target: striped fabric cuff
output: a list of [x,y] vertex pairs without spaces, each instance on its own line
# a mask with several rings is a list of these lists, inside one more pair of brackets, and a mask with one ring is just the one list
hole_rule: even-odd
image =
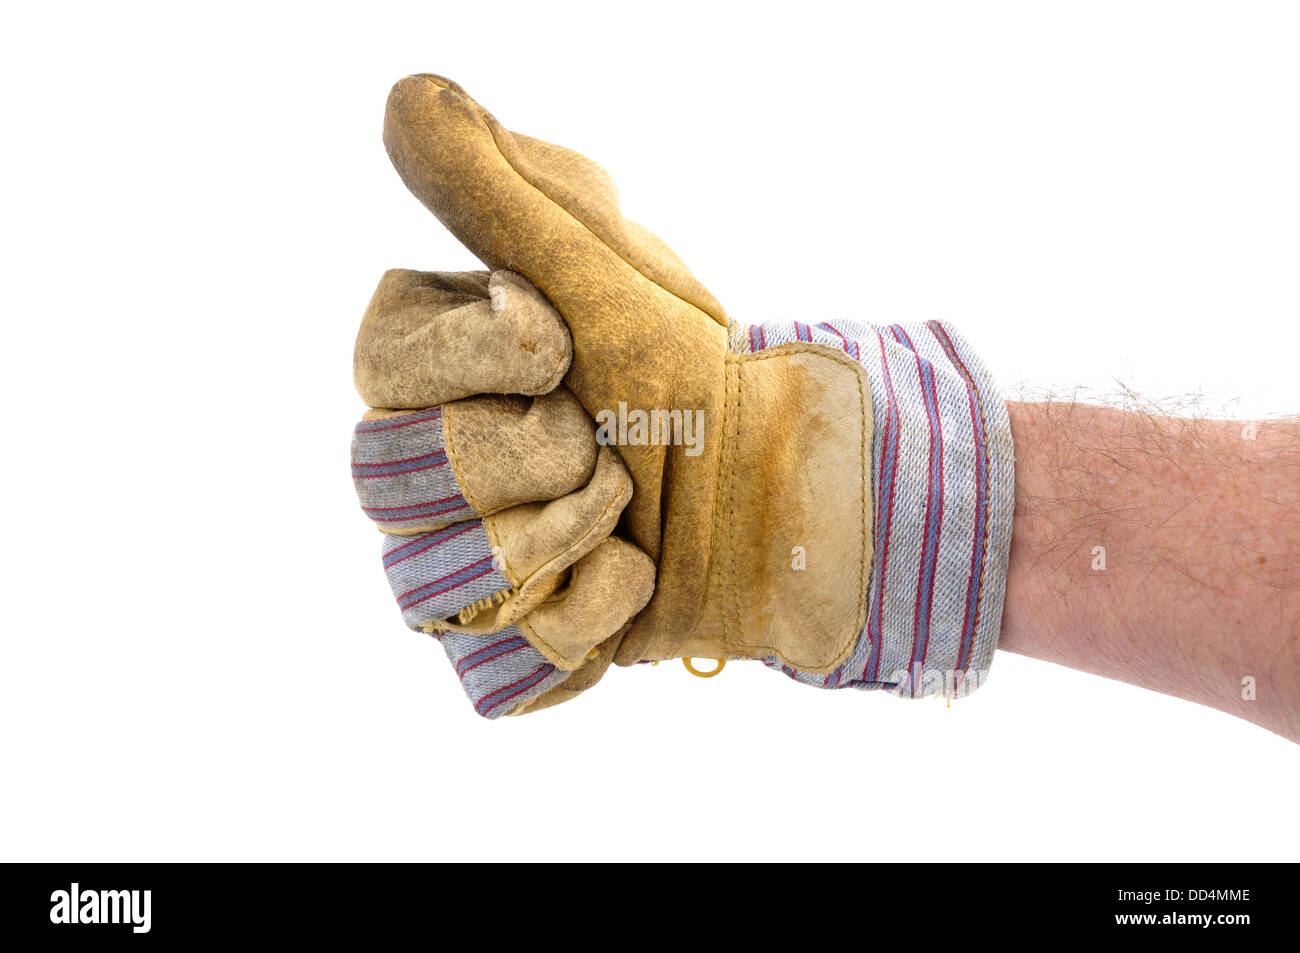
[[440,621],[455,615],[463,608],[510,588],[509,582],[496,566],[481,519],[451,525],[438,531],[410,537],[385,534],[383,546],[383,565],[404,620],[410,628],[421,630],[429,623]]
[[810,341],[842,349],[866,368],[873,398],[873,485],[875,537],[868,618],[850,658],[831,675],[811,675],[766,658],[764,663],[805,684],[828,688],[884,689],[908,697],[967,694],[986,678],[1000,630],[1014,503],[1014,456],[1006,407],[989,372],[964,339],[942,322],[880,326],[851,321],[818,323],[782,322],[750,327],[740,334],[740,348],[751,353],[792,341]]
[[[383,546],[383,564],[406,625],[421,632],[427,623],[453,617],[463,608],[509,588],[509,582],[496,567],[481,519],[472,519],[429,533],[408,537],[386,534]],[[513,625],[494,634],[482,635],[454,632],[432,633],[441,643],[478,715],[494,719],[557,685],[572,673],[553,666]]]
[[358,423],[354,431],[352,454],[352,476],[364,513],[386,531],[408,532],[469,518],[475,515],[459,488],[446,454],[442,426],[441,406],[414,413]]
[[[428,624],[455,616],[464,608],[511,588],[505,576],[497,569],[484,526],[469,505],[447,460],[439,407],[361,423],[353,430],[352,475],[364,511],[386,532],[381,560],[406,625],[424,632]],[[489,636],[449,632],[432,634],[441,643],[478,715],[495,719],[556,686],[571,674],[550,664],[513,625]]]
[[563,681],[571,674],[552,665],[526,640],[515,626],[510,626],[488,637],[454,632],[448,632],[437,635],[477,713],[485,718],[494,719],[508,713],[525,701],[543,694]]

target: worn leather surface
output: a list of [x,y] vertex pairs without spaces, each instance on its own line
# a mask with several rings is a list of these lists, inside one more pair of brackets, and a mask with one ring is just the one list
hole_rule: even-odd
[[354,351],[354,378],[358,392],[372,408],[423,408],[482,393],[546,394],[557,386],[568,367],[571,351],[566,327],[546,301],[529,284],[508,273],[465,272],[445,273],[394,269],[384,274],[364,315]]
[[445,404],[443,414],[443,432],[448,459],[462,492],[476,513],[484,516],[527,502],[556,499],[586,485],[596,466],[597,448],[591,419],[568,389],[560,387],[550,393],[533,399],[517,395],[484,395]]
[[[450,620],[440,628],[473,633],[492,633],[516,622],[550,596],[566,580],[566,571],[609,536],[632,495],[632,484],[626,469],[611,448],[601,448],[591,480],[583,488],[554,500],[519,505],[484,518],[484,527],[499,569],[511,585],[511,592],[503,601],[467,617]],[[646,563],[648,579],[653,579],[653,563]],[[537,646],[547,655],[546,647]]]
[[[773,657],[800,671],[828,674],[847,658],[866,619],[872,541],[870,504],[871,398],[861,366],[843,354],[808,343],[792,343],[754,354],[729,356],[726,369],[727,399],[710,583],[700,620],[688,642],[673,651],[674,656]],[[775,425],[782,420],[798,422],[795,426]]]
[[563,590],[539,604],[517,623],[522,633],[553,663],[564,669],[578,669],[591,660],[596,647],[628,622],[626,606],[630,603],[641,609],[653,594],[653,565],[645,554],[633,545],[614,536],[600,542],[593,550],[574,565]]
[[[592,416],[616,408],[703,410],[705,423],[700,454],[688,455],[684,446],[619,446],[635,488],[622,529],[658,566],[656,590],[613,653],[619,664],[683,654],[770,654],[817,663],[800,667],[819,672],[845,652],[864,620],[866,566],[869,561],[870,477],[861,447],[870,440],[866,374],[831,349],[810,344],[800,353],[772,354],[762,364],[728,360],[727,315],[663,242],[620,215],[613,180],[589,159],[561,147],[509,132],[455,83],[434,75],[417,75],[400,81],[390,93],[383,136],[394,166],[412,192],[487,266],[522,274],[560,312],[572,336],[573,360],[565,382]],[[789,550],[800,544],[815,554],[798,581],[790,579]],[[791,430],[807,430],[807,438],[790,439]]]

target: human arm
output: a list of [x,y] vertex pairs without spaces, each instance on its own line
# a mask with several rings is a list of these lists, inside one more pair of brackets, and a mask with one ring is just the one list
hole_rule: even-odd
[[1179,418],[1066,402],[1008,403],[1016,453],[1015,517],[999,647],[1215,707],[1300,742],[1300,419],[1255,422]]

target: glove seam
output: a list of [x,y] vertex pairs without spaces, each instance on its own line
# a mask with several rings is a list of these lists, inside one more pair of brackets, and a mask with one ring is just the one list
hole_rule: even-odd
[[723,640],[724,655],[730,652],[732,632],[743,639],[743,618],[741,614],[740,596],[736,579],[735,498],[736,457],[741,426],[743,377],[740,366],[736,365],[733,369],[736,399],[731,412],[729,441],[730,451],[728,458],[727,489],[730,520],[728,527],[727,541],[731,584],[729,588],[730,601],[735,617],[735,628],[730,630],[726,623],[727,615],[723,614],[724,623]]
[[441,420],[444,449],[455,480],[462,495],[476,513],[483,516],[483,508],[471,493],[465,479],[458,451],[455,447],[453,435],[454,428],[448,413],[448,406],[444,404],[442,408]]
[[[859,526],[860,532],[859,544],[856,624],[846,635],[845,641],[826,661],[813,665],[792,661],[780,648],[763,644],[744,644],[745,655],[732,655],[726,612],[722,614],[724,623],[723,646],[729,657],[752,657],[755,652],[774,657],[793,668],[816,673],[829,673],[850,658],[865,625],[871,568],[867,555],[870,526],[871,502],[869,498],[872,473],[869,443],[864,434],[870,417],[863,385],[864,371],[860,363],[832,348],[813,342],[788,342],[763,351],[725,355],[728,368],[733,368],[736,376],[734,415],[728,423],[729,440],[724,448],[728,469],[725,476],[729,510],[734,527],[734,476],[735,443],[740,433],[742,372],[743,365],[750,361],[786,358],[794,354],[806,354],[839,364],[853,371],[858,394],[861,481]],[[727,538],[732,599],[728,601],[734,606],[738,632],[742,631],[739,594],[735,576],[735,553],[734,536],[730,533]],[[738,654],[742,646],[735,645]]]

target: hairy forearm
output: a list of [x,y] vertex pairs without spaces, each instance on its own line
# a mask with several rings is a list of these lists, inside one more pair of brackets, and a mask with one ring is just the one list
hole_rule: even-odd
[[1080,404],[1050,402],[1008,404],[1016,450],[1016,511],[1000,647],[1213,706],[1300,742],[1300,420],[1244,422],[1166,417]]

